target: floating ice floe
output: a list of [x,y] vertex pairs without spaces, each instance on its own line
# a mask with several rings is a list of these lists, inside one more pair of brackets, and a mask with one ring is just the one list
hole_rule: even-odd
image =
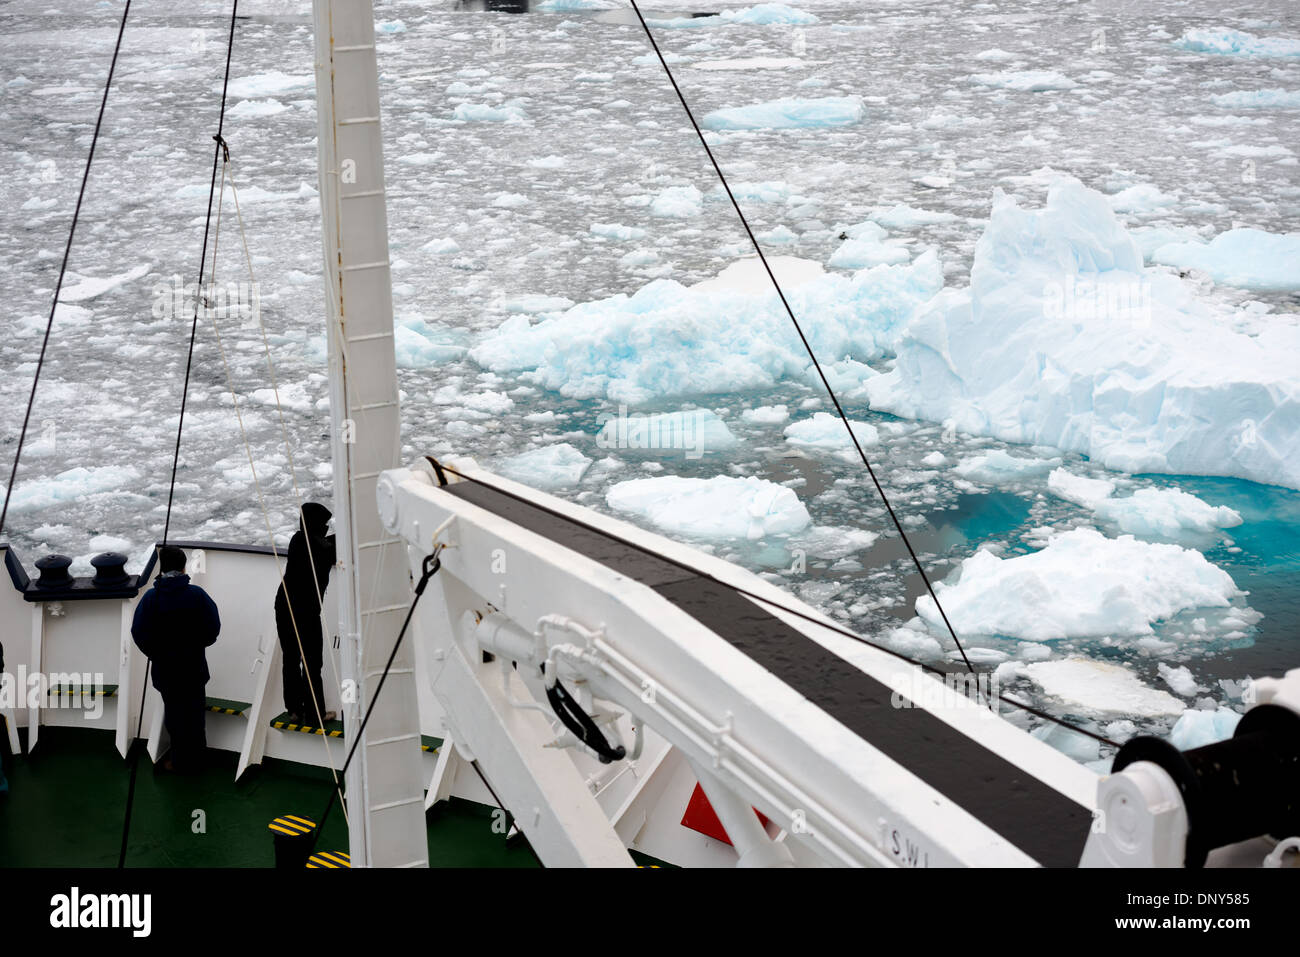
[[432,253],[436,255],[450,255],[461,251],[460,245],[453,239],[449,237],[445,237],[431,240],[420,247],[424,251]]
[[1300,90],[1289,90],[1276,88],[1251,91],[1239,91],[1211,96],[1211,100],[1216,106],[1238,109],[1291,109],[1300,108]]
[[273,116],[290,109],[277,100],[269,98],[262,100],[243,100],[226,111],[226,116],[234,118],[253,118]]
[[828,260],[828,265],[837,268],[862,269],[876,265],[906,263],[912,255],[904,245],[885,242],[886,231],[873,221],[852,227],[846,232],[847,238]]
[[1130,670],[1124,666],[1075,657],[1059,660],[1032,663],[1017,669],[1041,688],[1043,692],[1067,705],[1095,712],[1126,715],[1131,717],[1158,718],[1181,714],[1185,709],[1183,702],[1166,692],[1146,685]]
[[[496,373],[525,373],[527,379],[571,397],[604,397],[633,405],[668,396],[724,393],[771,387],[784,378],[808,379],[809,359],[760,262],[746,258],[716,277],[689,288],[671,280],[655,280],[634,293],[582,304],[534,324],[524,317],[510,318],[471,350],[471,359]],[[927,252],[907,266],[878,266],[849,276],[823,273],[820,264],[782,256],[768,259],[818,357],[850,357],[860,363],[890,351],[900,331],[915,310],[942,288],[942,270],[934,252]]]
[[623,241],[637,240],[645,238],[648,233],[642,228],[613,223],[607,224],[598,223],[590,225],[589,230],[593,235]]
[[704,128],[717,131],[840,127],[860,122],[866,114],[864,99],[855,96],[806,99],[787,98],[740,107],[717,110],[705,115],[700,123]]
[[596,437],[597,447],[604,449],[624,449],[683,455],[688,458],[699,458],[706,453],[724,450],[735,446],[740,442],[722,420],[709,409],[693,409],[684,411],[648,414],[628,413],[623,409],[619,415],[602,414],[598,420],[603,423]]
[[[1187,609],[1227,607],[1240,593],[1229,575],[1206,560],[1200,552],[1171,544],[1146,543],[1128,535],[1111,539],[1092,529],[1080,528],[1057,535],[1038,551],[1005,559],[983,549],[962,562],[956,583],[935,583],[935,591],[953,627],[961,635],[994,635],[1034,641],[1113,636],[1134,637],[1154,634],[1151,625]],[[917,614],[936,627],[943,626],[932,599],[924,595],[916,603]]]
[[[119,466],[75,467],[57,474],[49,479],[25,481],[15,489],[9,507],[10,513],[22,513],[69,504],[94,494],[127,491],[129,487],[140,480],[141,474],[135,468]],[[4,493],[0,490],[0,503]]]
[[785,422],[789,417],[789,409],[785,404],[765,406],[745,410],[741,412],[741,419],[748,424],[759,425],[773,425]]
[[991,74],[975,74],[970,78],[975,84],[1020,92],[1038,92],[1074,89],[1078,84],[1074,81],[1055,71],[1033,70],[1029,71],[1013,71]]
[[[839,416],[824,412],[816,412],[812,418],[793,423],[784,429],[784,435],[790,444],[802,447],[826,450],[846,450],[854,448],[846,423]],[[879,443],[879,433],[876,427],[869,423],[849,420],[848,424],[859,445],[865,448]]]
[[799,58],[791,57],[782,58],[766,57],[698,61],[692,65],[693,69],[709,71],[742,71],[766,69],[785,69],[803,66],[805,61]]
[[1173,667],[1162,661],[1157,663],[1157,672],[1173,692],[1183,697],[1189,697],[1206,689],[1198,684],[1187,666]]
[[1114,524],[1126,533],[1146,537],[1153,536],[1172,538],[1183,532],[1209,533],[1243,524],[1239,512],[1225,506],[1213,506],[1198,497],[1174,488],[1146,488],[1138,490],[1128,497],[1113,498],[1114,482],[1076,477],[1062,469],[1057,469],[1048,476],[1048,488],[1060,497],[1090,509],[1100,519]]
[[1116,486],[1114,482],[1106,479],[1091,479],[1075,475],[1063,468],[1056,468],[1048,475],[1048,489],[1059,497],[1078,505],[1091,509],[1108,497],[1115,491]]
[[538,10],[548,12],[572,12],[615,9],[620,5],[612,0],[541,0],[537,7]]
[[1232,56],[1257,57],[1300,57],[1300,39],[1284,37],[1268,37],[1262,38],[1250,33],[1229,29],[1189,29],[1178,39],[1174,41],[1174,45],[1187,51]]
[[1195,496],[1177,489],[1145,488],[1125,498],[1108,498],[1094,505],[1094,512],[1100,519],[1114,523],[1123,531],[1134,535],[1172,537],[1183,531],[1206,532],[1229,528],[1242,524],[1242,516],[1233,509],[1222,506],[1212,506]]
[[866,530],[848,527],[812,526],[790,538],[787,544],[790,549],[799,549],[813,557],[832,561],[846,558],[868,548],[878,540],[880,534]]
[[1130,230],[1130,235],[1136,243],[1146,262],[1151,262],[1155,251],[1164,246],[1177,243],[1202,243],[1203,239],[1196,229],[1188,227],[1154,226],[1150,227],[1138,227]]
[[729,24],[752,25],[811,25],[819,22],[819,18],[811,13],[779,3],[762,3],[753,6],[723,11],[719,14],[695,17],[678,17],[666,19],[647,19],[648,24],[655,27],[695,29]]
[[1133,213],[1147,212],[1172,206],[1178,202],[1177,196],[1165,193],[1152,184],[1139,184],[1125,189],[1109,197],[1110,204],[1116,212]]
[[811,520],[806,508],[790,488],[753,477],[740,478],[719,476],[708,479],[663,476],[617,483],[608,490],[606,500],[610,508],[640,516],[664,531],[693,538],[721,540],[754,539],[797,532],[807,527]]
[[75,303],[95,298],[113,289],[145,276],[151,270],[151,264],[146,263],[119,274],[103,278],[83,277],[75,284],[62,287],[59,294],[59,303]]
[[513,124],[523,123],[527,121],[527,116],[523,109],[517,105],[506,104],[501,107],[496,107],[484,104],[460,103],[453,109],[453,117],[464,122],[495,122]]
[[1224,475],[1300,489],[1300,338],[1300,328],[1280,323],[1266,326],[1253,336],[1236,332],[1222,308],[1197,300],[1189,285],[1161,270],[1146,269],[1136,245],[1117,220],[1105,197],[1073,180],[1059,180],[1050,188],[1045,210],[1026,210],[998,191],[989,223],[976,247],[969,288],[946,291],[911,321],[899,339],[895,368],[863,383],[874,410],[950,423],[959,430],[1020,443],[1080,452],[1106,467],[1124,471]]
[[693,185],[668,187],[660,191],[649,206],[651,215],[659,218],[682,219],[691,218],[701,215],[703,208],[703,194]]
[[1059,458],[1046,459],[1013,455],[1003,450],[993,450],[962,459],[953,469],[956,474],[971,481],[989,484],[999,484],[1022,481],[1049,471],[1062,463]]
[[1208,243],[1192,242],[1171,243],[1157,248],[1151,256],[1152,262],[1184,269],[1195,269],[1207,273],[1214,281],[1256,291],[1275,292],[1300,292],[1300,233],[1276,234],[1249,228],[1238,228],[1221,233]]
[[[226,92],[229,99],[265,97],[276,97],[286,94],[297,93],[310,94],[314,89],[314,78],[311,74],[297,75],[289,75],[279,71],[272,71],[266,73],[230,80]],[[221,87],[214,87],[212,92],[221,92]]]
[[1181,751],[1191,750],[1231,738],[1242,715],[1230,708],[1220,707],[1215,710],[1185,710],[1168,735],[1170,742]]
[[593,461],[569,443],[561,443],[528,451],[505,460],[497,466],[497,470],[504,476],[538,489],[553,489],[577,484]]
[[889,229],[903,230],[923,226],[957,221],[958,217],[952,213],[926,210],[900,204],[892,207],[873,207],[869,214],[870,220]]
[[[741,181],[729,184],[733,196],[740,202],[757,202],[768,203],[785,202],[791,197],[792,187],[784,181],[746,182]],[[711,192],[710,196],[722,199],[726,199],[726,191],[719,185]]]
[[394,335],[396,359],[398,367],[412,369],[426,368],[440,363],[462,358],[468,349],[454,330],[430,326],[421,319],[408,319],[395,324]]
[[780,3],[763,3],[752,6],[733,10],[723,10],[720,15],[722,19],[733,23],[755,25],[811,25],[819,22],[819,18],[812,13]]
[[513,314],[536,314],[562,311],[573,306],[573,301],[563,297],[539,295],[529,295],[508,300],[502,305],[507,312]]

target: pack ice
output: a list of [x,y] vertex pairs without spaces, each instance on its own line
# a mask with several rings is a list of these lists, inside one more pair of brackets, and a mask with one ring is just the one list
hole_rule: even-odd
[[1300,489],[1300,329],[1281,323],[1265,325],[1255,337],[1232,330],[1230,312],[1196,300],[1185,282],[1163,271],[1146,268],[1136,244],[1115,217],[1106,197],[1069,178],[1051,186],[1044,210],[1023,209],[1011,198],[996,191],[991,219],[976,248],[969,288],[943,292],[910,323],[899,339],[895,369],[863,383],[874,410],[949,423],[957,429],[1017,443],[1051,446],[1085,454],[1106,467],[1125,471],[1223,475]]

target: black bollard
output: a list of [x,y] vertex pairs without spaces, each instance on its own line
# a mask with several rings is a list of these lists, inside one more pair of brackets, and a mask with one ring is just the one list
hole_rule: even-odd
[[281,815],[267,825],[273,836],[276,868],[286,868],[299,870],[305,867],[314,847],[317,828],[316,823],[307,818],[295,815]]

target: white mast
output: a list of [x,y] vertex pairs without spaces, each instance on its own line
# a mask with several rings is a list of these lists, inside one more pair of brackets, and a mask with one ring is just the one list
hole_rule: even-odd
[[[335,583],[343,642],[344,718],[349,749],[393,646],[411,598],[405,542],[386,533],[378,518],[375,489],[380,471],[400,465],[400,422],[393,338],[391,287],[373,9],[370,0],[313,0],[319,140],[319,174],[325,260],[335,518],[340,569]],[[408,639],[396,657],[347,776],[350,852],[354,866],[427,866],[414,642]]]

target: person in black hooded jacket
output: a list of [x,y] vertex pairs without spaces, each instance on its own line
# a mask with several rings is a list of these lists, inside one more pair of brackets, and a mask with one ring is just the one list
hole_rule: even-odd
[[160,573],[151,589],[142,597],[135,611],[131,631],[135,643],[152,661],[152,682],[164,701],[164,722],[171,739],[172,755],[164,767],[180,771],[193,771],[201,766],[206,748],[206,714],[205,687],[210,677],[206,659],[206,648],[215,643],[221,628],[217,606],[202,588],[192,584],[185,573],[186,555],[176,546],[164,546],[159,552]]
[[329,721],[336,717],[334,713],[325,711],[322,680],[323,635],[320,611],[330,572],[336,560],[335,537],[326,533],[331,514],[325,506],[317,503],[306,503],[301,507],[300,530],[290,539],[282,586],[277,590],[275,605],[277,630],[282,653],[284,703],[293,723],[316,725],[318,720]]

